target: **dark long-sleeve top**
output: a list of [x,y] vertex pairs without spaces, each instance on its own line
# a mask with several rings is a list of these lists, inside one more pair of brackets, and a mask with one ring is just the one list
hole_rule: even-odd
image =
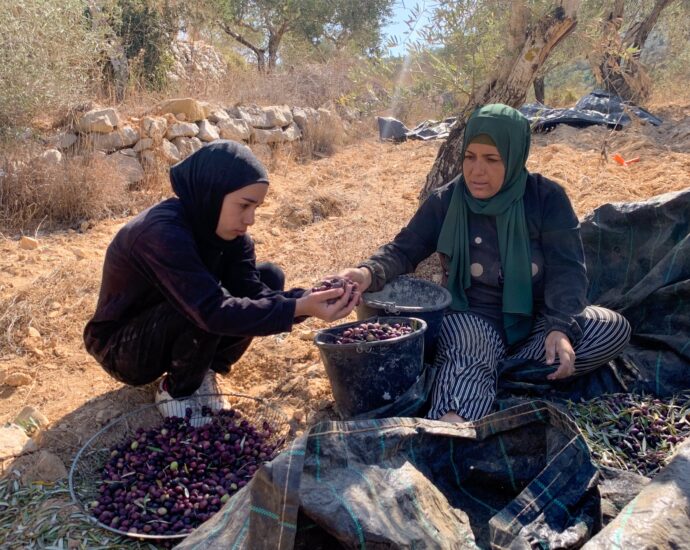
[[201,239],[194,233],[179,199],[173,198],[162,202],[141,213],[120,229],[107,249],[100,292],[96,312],[85,328],[84,337],[87,349],[98,357],[106,346],[109,336],[141,312],[166,300],[181,314],[204,331],[219,335],[244,336],[259,336],[291,331],[297,300],[305,290],[274,291],[261,282],[256,267],[253,241],[247,234],[222,244]]
[[[566,193],[560,185],[538,174],[529,174],[524,197],[524,208],[530,239],[532,262],[534,314],[540,313],[545,317],[545,333],[557,330],[566,334],[574,345],[582,336],[582,313],[586,305],[587,278],[579,222]],[[436,251],[438,238],[449,206],[455,183],[451,183],[435,191],[421,206],[410,221],[391,242],[381,247],[366,261],[361,264],[372,272],[372,284],[369,291],[380,290],[386,282],[401,274],[413,272],[418,264]],[[470,211],[468,221],[470,243],[471,285],[466,291],[470,310],[490,321],[503,335],[502,314],[502,274],[495,221],[494,217],[475,214]],[[445,271],[448,266],[448,259],[441,254],[441,263]]]

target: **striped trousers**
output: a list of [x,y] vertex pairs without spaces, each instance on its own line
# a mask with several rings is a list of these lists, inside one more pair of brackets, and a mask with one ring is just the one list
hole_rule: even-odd
[[[432,393],[431,408],[427,416],[431,419],[438,419],[448,412],[454,412],[468,420],[477,420],[490,412],[496,395],[498,363],[505,359],[530,359],[545,364],[545,346],[544,317],[537,317],[529,337],[515,349],[511,348],[509,353],[496,329],[486,320],[469,312],[447,314],[444,318],[438,341],[435,362],[437,376]],[[627,320],[617,313],[599,306],[588,306],[584,312],[583,336],[574,348],[575,356],[575,377],[592,371],[617,356],[628,342],[631,330]],[[559,366],[558,356],[551,372]]]

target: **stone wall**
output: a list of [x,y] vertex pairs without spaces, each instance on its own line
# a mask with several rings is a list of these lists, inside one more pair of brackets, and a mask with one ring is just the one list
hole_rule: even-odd
[[91,153],[105,155],[112,161],[114,169],[125,175],[130,185],[135,185],[144,179],[146,169],[152,169],[160,162],[175,164],[208,143],[220,139],[228,139],[243,142],[254,148],[298,141],[311,132],[319,125],[345,130],[345,123],[334,110],[290,107],[286,105],[263,107],[248,105],[223,108],[189,98],[165,100],[149,114],[141,118],[123,118],[115,108],[95,108],[78,116],[73,127],[47,140],[50,148],[41,155],[44,161],[60,163],[63,155]]

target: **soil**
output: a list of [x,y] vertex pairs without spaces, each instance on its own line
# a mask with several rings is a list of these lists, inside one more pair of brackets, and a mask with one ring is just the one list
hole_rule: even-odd
[[[110,378],[84,350],[80,333],[95,308],[104,253],[111,238],[128,219],[111,219],[72,230],[37,235],[39,247],[30,251],[20,248],[17,235],[0,239],[0,380],[12,373],[26,373],[28,384],[15,387],[0,384],[0,422],[11,421],[26,404],[36,407],[51,421],[39,443],[59,455],[68,467],[85,440],[110,420],[136,406],[152,402],[154,387],[129,388]],[[417,197],[441,143],[416,141],[399,144],[383,143],[372,137],[341,149],[332,157],[301,165],[285,155],[272,160],[270,194],[251,231],[256,242],[258,261],[275,261],[286,273],[288,286],[308,287],[343,267],[355,265],[396,234],[418,207]],[[690,105],[665,105],[650,109],[666,121],[660,128],[638,124],[619,133],[596,127],[581,130],[562,126],[549,133],[534,136],[528,168],[551,178],[565,186],[580,217],[603,203],[640,200],[687,187],[690,170]],[[282,408],[298,431],[321,418],[335,415],[330,387],[313,340],[314,332],[327,324],[311,318],[289,333],[255,339],[247,353],[220,382],[223,390],[261,397]],[[639,157],[639,162],[622,167],[611,159],[616,152],[626,159]]]

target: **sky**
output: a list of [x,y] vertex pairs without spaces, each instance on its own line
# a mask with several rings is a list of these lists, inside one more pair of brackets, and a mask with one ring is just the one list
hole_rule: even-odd
[[389,49],[391,55],[396,56],[401,56],[405,54],[407,46],[403,43],[406,41],[411,42],[419,38],[417,31],[415,30],[410,33],[410,29],[406,22],[411,16],[416,7],[422,12],[422,15],[416,24],[416,30],[424,26],[428,21],[431,2],[422,0],[396,0],[394,5],[391,23],[384,27],[384,34],[388,36],[396,36],[399,42],[398,46]]

